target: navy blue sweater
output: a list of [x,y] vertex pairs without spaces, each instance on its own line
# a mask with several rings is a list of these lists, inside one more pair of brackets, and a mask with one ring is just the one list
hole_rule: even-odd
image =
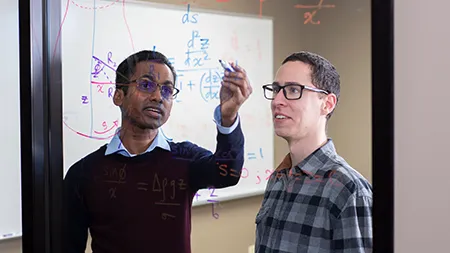
[[239,125],[231,134],[225,135],[218,132],[216,152],[213,153],[190,142],[170,143],[171,152],[159,148],[147,153],[132,157],[127,157],[117,154],[105,156],[106,144],[70,167],[64,180],[65,214],[65,253],[78,253],[85,252],[88,228],[92,237],[91,247],[94,253],[190,253],[191,215],[192,200],[198,190],[209,187],[222,188],[236,185],[239,181],[244,159],[244,137]]

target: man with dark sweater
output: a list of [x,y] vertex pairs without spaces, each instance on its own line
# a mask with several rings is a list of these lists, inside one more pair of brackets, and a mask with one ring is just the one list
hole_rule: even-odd
[[94,253],[190,253],[191,211],[192,200],[198,190],[209,187],[222,188],[236,185],[244,162],[244,137],[240,127],[238,110],[252,92],[245,70],[231,63],[236,72],[225,72],[220,92],[220,105],[216,108],[214,115],[218,130],[216,151],[213,153],[190,142],[175,143],[167,141],[158,130],[170,116],[173,99],[179,91],[175,86],[176,76],[174,69],[165,56],[155,51],[141,51],[129,57],[118,66],[116,73],[116,88],[113,101],[122,111],[122,125],[110,142],[82,159],[70,167],[64,180],[65,216],[65,253],[80,253],[85,251],[89,229],[92,239],[91,247]]

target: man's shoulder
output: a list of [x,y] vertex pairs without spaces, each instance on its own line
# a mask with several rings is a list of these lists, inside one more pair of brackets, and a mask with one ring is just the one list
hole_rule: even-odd
[[74,173],[79,174],[83,168],[91,166],[93,163],[98,161],[99,157],[101,157],[105,156],[105,152],[107,147],[107,144],[105,144],[97,149],[97,150],[92,152],[79,160],[69,167],[68,172],[69,173]]
[[176,142],[172,141],[168,141],[169,145],[170,145],[171,149],[174,148],[191,148],[197,146],[197,145],[190,141],[184,140],[186,141]]
[[321,172],[327,175],[328,179],[321,194],[325,195],[328,201],[328,205],[333,216],[338,217],[342,210],[350,203],[356,202],[361,203],[366,207],[371,207],[373,198],[372,191],[372,187],[368,180],[341,157],[336,154],[329,157],[329,159],[321,169]]
[[336,198],[347,199],[353,196],[358,197],[367,197],[372,198],[372,186],[368,180],[359,172],[355,169],[349,164],[343,158],[338,155],[331,157],[324,168],[328,171],[332,171],[329,174],[332,182],[329,186],[334,193]]
[[[214,155],[212,151],[189,141],[176,142],[168,141],[172,156],[180,158],[198,159],[202,157]],[[218,150],[215,154],[216,158],[221,159],[228,159],[237,157],[239,153],[242,153],[243,148],[230,149],[224,148],[226,149],[220,149],[220,146]]]
[[168,142],[170,147],[171,152],[173,156],[183,158],[192,158],[197,156],[212,153],[206,149],[201,147],[194,143],[189,141],[183,141],[181,142]]

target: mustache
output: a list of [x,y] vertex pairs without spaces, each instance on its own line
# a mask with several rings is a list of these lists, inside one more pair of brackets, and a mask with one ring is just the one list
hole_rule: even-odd
[[144,105],[142,109],[142,110],[151,109],[157,110],[159,113],[163,114],[165,113],[165,109],[163,105],[160,103],[153,103],[145,105]]

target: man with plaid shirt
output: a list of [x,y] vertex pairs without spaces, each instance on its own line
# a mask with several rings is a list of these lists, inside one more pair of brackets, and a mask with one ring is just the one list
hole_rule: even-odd
[[276,75],[275,82],[263,86],[265,97],[271,101],[275,133],[288,142],[290,152],[269,178],[262,206],[256,217],[256,234],[255,253],[324,253],[329,252],[338,253],[372,253],[372,187],[366,179],[337,154],[332,140],[327,137],[326,132],[327,121],[331,116],[338,102],[340,91],[340,78],[334,66],[327,60],[316,54],[302,51],[291,55],[284,60]]

